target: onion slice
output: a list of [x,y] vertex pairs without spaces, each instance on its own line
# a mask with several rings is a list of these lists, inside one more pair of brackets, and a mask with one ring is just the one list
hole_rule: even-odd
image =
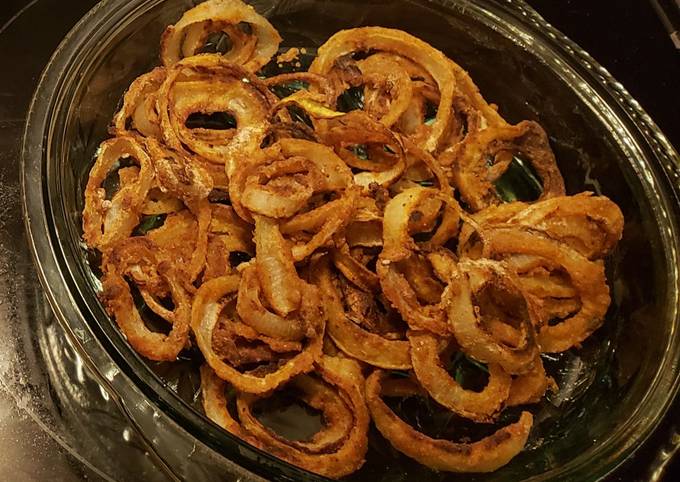
[[223,361],[212,347],[213,339],[213,334],[223,307],[222,299],[237,292],[240,280],[238,275],[229,275],[205,282],[197,291],[194,297],[191,314],[191,326],[198,346],[205,358],[206,362],[219,377],[233,385],[240,390],[252,393],[267,393],[281,385],[296,375],[312,371],[313,363],[321,356],[323,332],[322,316],[312,320],[317,323],[314,327],[316,331],[313,337],[309,339],[301,351],[281,364],[273,371],[260,376],[256,374],[243,373]]
[[455,443],[447,440],[433,439],[417,431],[398,417],[385,403],[381,397],[383,389],[390,390],[387,372],[377,370],[366,380],[366,400],[374,422],[379,431],[396,449],[419,462],[435,470],[454,472],[491,472],[505,465],[523,449],[533,423],[533,416],[528,412],[522,412],[519,421],[502,428],[493,434],[479,441],[472,443]]
[[480,392],[465,389],[452,378],[443,367],[440,358],[438,347],[438,339],[429,333],[409,331],[408,336],[411,346],[411,358],[414,371],[420,383],[427,392],[439,403],[450,410],[462,416],[478,422],[492,422],[502,408],[509,395],[512,378],[498,364],[489,364],[489,380],[485,388]]
[[[345,430],[344,426],[323,431],[315,442],[304,444],[289,441],[273,433],[259,423],[251,413],[249,406],[253,399],[247,396],[241,395],[238,405],[240,422],[234,419],[228,410],[225,392],[226,385],[206,366],[201,369],[203,402],[205,411],[209,418],[226,430],[262,450],[305,469],[326,477],[339,478],[354,472],[363,465],[368,440],[367,435],[370,419],[364,398],[364,388],[365,382],[357,362],[343,358],[324,356],[319,359],[316,367],[324,383],[335,388],[352,414],[352,426],[347,434],[339,433]],[[333,444],[333,439],[344,439],[342,444]]]
[[606,282],[603,263],[592,262],[565,244],[550,239],[538,233],[512,227],[503,227],[484,231],[484,257],[500,257],[516,254],[532,255],[546,259],[564,269],[577,292],[581,302],[580,310],[554,326],[545,325],[539,330],[538,341],[542,352],[562,352],[583,341],[602,324],[610,302],[609,289]]
[[340,31],[335,34],[323,45],[318,50],[318,55],[310,67],[310,72],[326,75],[334,68],[336,60],[356,52],[376,51],[393,53],[408,58],[420,66],[433,78],[440,92],[440,99],[438,111],[429,136],[424,142],[422,147],[431,153],[437,149],[448,126],[451,113],[449,106],[452,104],[456,81],[446,56],[425,42],[402,31],[379,27],[364,27]]
[[[447,317],[454,335],[462,350],[475,359],[482,362],[499,364],[507,372],[513,374],[521,374],[530,370],[539,352],[534,327],[538,322],[537,310],[532,301],[523,291],[519,281],[512,272],[498,262],[489,260],[464,260],[458,264],[444,295],[447,305]],[[518,329],[501,322],[508,329],[519,332],[520,337],[516,345],[511,346],[496,337],[485,328],[482,318],[485,314],[474,301],[484,288],[495,289],[504,300],[513,304],[505,309],[494,307],[496,312],[509,313],[512,309],[512,316],[520,317]]]
[[254,72],[267,63],[277,51],[281,38],[278,33],[266,18],[257,13],[253,7],[246,4],[239,0],[208,0],[185,12],[176,24],[167,27],[161,38],[161,60],[166,67],[172,66],[185,57],[195,55],[203,48],[209,34],[221,31],[231,34],[232,50],[238,51],[242,46],[234,42],[242,36],[235,27],[242,23],[246,23],[252,28],[256,43],[250,51],[250,55],[238,58],[233,51],[228,52],[226,58],[233,61],[238,59],[248,71]]
[[[96,161],[90,172],[85,192],[85,206],[83,212],[83,237],[89,247],[103,250],[112,243],[129,237],[139,222],[141,212],[145,203],[146,197],[153,184],[154,178],[154,170],[149,156],[143,146],[132,137],[124,136],[104,141],[99,148]],[[106,193],[102,185],[111,171],[121,159],[130,159],[140,166],[136,181],[127,183],[115,193],[110,201],[106,199]]]
[[[150,360],[161,361],[174,361],[188,341],[191,306],[191,299],[180,282],[174,269],[167,263],[160,263],[157,255],[159,248],[150,240],[140,237],[127,239],[111,247],[104,260],[101,298],[106,309],[115,319],[122,332],[136,351]],[[174,306],[174,310],[155,309],[156,313],[162,315],[173,327],[168,335],[151,331],[146,325],[135,305],[130,286],[128,282],[136,284],[142,293],[155,292],[161,289],[169,294]],[[145,299],[151,299],[147,293]]]

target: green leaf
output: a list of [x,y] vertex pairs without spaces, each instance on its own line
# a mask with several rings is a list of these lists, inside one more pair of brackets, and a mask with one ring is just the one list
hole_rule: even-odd
[[163,225],[167,215],[163,214],[158,215],[151,215],[142,217],[140,223],[134,231],[132,236],[141,236],[145,235],[150,231],[159,227]]
[[358,87],[351,87],[340,95],[337,100],[337,110],[344,112],[349,112],[355,110],[363,110],[364,106],[364,89],[362,85]]
[[406,371],[400,370],[392,370],[390,373],[390,375],[401,378],[408,378],[410,377],[410,373]]
[[436,119],[438,109],[438,105],[428,101],[425,106],[424,124],[429,126],[433,124]]
[[498,196],[501,200],[507,203],[517,201],[535,201],[541,196],[543,189],[540,179],[533,168],[530,163],[515,155],[509,165],[505,173],[496,180],[495,185],[495,189]]
[[355,145],[350,148],[351,152],[358,158],[364,160],[368,160],[368,153],[367,146],[365,145]]

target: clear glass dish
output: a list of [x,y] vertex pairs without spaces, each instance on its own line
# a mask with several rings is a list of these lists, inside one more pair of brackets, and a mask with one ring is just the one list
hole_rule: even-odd
[[[626,218],[624,237],[607,266],[613,302],[605,326],[580,348],[548,362],[562,389],[559,395],[535,408],[537,422],[527,449],[502,470],[472,480],[581,480],[601,478],[625,461],[653,431],[677,392],[680,378],[678,320],[679,272],[680,160],[661,132],[623,88],[587,54],[547,24],[521,0],[389,1],[259,0],[251,3],[281,31],[285,46],[316,47],[337,30],[366,24],[400,28],[431,42],[467,69],[489,101],[496,103],[507,120],[535,119],[548,131],[570,193],[588,190],[604,193],[620,205]],[[318,480],[315,476],[265,454],[219,429],[200,412],[194,362],[184,362],[179,369],[142,360],[128,345],[97,299],[97,283],[80,240],[83,189],[97,145],[107,136],[106,129],[124,91],[133,79],[158,63],[158,41],[162,30],[195,3],[187,0],[110,0],[100,3],[70,32],[47,66],[31,106],[24,139],[22,174],[24,213],[29,238],[42,283],[54,313],[87,366],[98,374],[98,380],[131,421],[157,465],[173,479],[222,480],[226,472],[245,479]],[[404,458],[390,455],[385,444],[371,445],[365,466],[348,480],[458,480],[456,475],[434,473]]]

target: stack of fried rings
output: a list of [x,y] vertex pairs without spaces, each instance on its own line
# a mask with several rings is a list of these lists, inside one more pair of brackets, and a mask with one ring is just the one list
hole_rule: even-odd
[[[196,345],[206,361],[201,371],[204,412],[220,426],[254,446],[310,471],[335,479],[354,472],[364,464],[370,421],[398,451],[437,471],[490,472],[509,462],[524,446],[533,423],[530,411],[486,438],[468,444],[430,437],[409,425],[392,410],[386,399],[429,396],[442,409],[479,423],[493,423],[505,407],[537,403],[548,389],[558,389],[543,367],[540,354],[575,348],[601,325],[610,302],[603,260],[621,237],[624,219],[618,207],[606,197],[583,193],[568,197],[544,130],[533,121],[510,125],[483,98],[466,72],[438,50],[405,32],[373,26],[337,32],[324,44],[308,70],[265,78],[257,73],[277,53],[281,39],[271,23],[238,0],[209,0],[188,11],[162,37],[162,65],[133,81],[111,126],[112,138],[101,144],[86,187],[83,226],[86,245],[102,253],[102,302],[134,349],[149,360],[174,361],[181,351]],[[254,405],[281,390],[290,390],[298,401],[322,413],[322,429],[306,440],[290,440],[259,422]],[[534,202],[502,202],[494,186],[517,155],[529,163],[542,184],[542,194]],[[464,387],[446,367],[460,353],[488,368],[488,381],[480,392]],[[363,105],[349,112],[339,112],[338,102],[349,89],[363,90]],[[228,52],[203,53],[217,35],[228,39]],[[228,126],[189,122],[219,116],[232,120]],[[140,225],[153,216],[164,220],[163,225],[141,232]],[[149,327],[149,314],[167,324],[166,331]],[[276,87],[298,85],[297,90],[279,99]]]

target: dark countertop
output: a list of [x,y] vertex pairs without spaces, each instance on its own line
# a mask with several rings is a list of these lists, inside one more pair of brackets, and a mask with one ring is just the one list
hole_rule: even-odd
[[[676,147],[680,149],[680,52],[675,50],[661,23],[647,0],[594,1],[590,0],[528,0],[547,20],[578,43],[619,80],[650,114]],[[8,64],[0,85],[0,159],[6,168],[0,171],[0,182],[3,186],[16,178],[18,169],[7,168],[19,159],[18,143],[23,127],[23,118],[33,89],[38,77],[52,50],[74,22],[94,4],[96,0],[2,0],[0,7],[0,56],[5,57],[6,46],[2,43],[22,41],[11,33],[17,21],[24,21],[26,12],[40,11],[31,29],[40,45],[25,44],[25,56]],[[62,445],[57,444],[38,427],[34,416],[26,412],[25,407],[15,406],[16,398],[8,397],[0,385],[0,447],[12,447],[7,451],[3,448],[0,454],[0,479],[43,480],[56,477],[60,480],[77,480],[87,473]],[[667,419],[653,438],[639,450],[637,457],[618,471],[612,480],[651,480],[647,468],[651,461],[660,457],[659,449],[666,441],[676,420]],[[680,461],[676,460],[665,480],[680,480]],[[4,206],[1,214],[18,207],[18,192],[10,206]],[[59,17],[60,27],[54,27],[55,15]],[[38,35],[43,31],[49,31],[48,39]],[[680,414],[680,406],[677,402],[672,410]],[[4,357],[12,346],[7,346],[0,356]],[[0,329],[0,341],[4,341],[4,331]],[[0,308],[0,318],[4,321],[4,312]],[[49,30],[45,26],[48,22],[52,25]],[[97,479],[96,475],[90,474],[90,478]]]
[[547,20],[586,50],[622,84],[652,117],[676,148],[680,150],[680,50],[676,50],[648,0],[527,0],[531,5]]

